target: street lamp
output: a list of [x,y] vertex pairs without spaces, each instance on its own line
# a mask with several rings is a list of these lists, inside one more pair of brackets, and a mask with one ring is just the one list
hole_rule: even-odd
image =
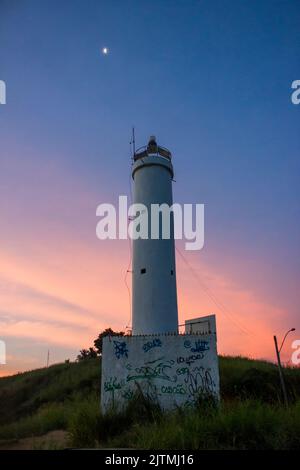
[[279,350],[279,354],[281,351],[286,338],[290,332],[296,331],[295,330],[295,328],[290,328],[292,329],[288,330],[284,337],[280,347]]
[[276,354],[277,358],[279,375],[283,394],[285,405],[288,406],[288,398],[283,373],[280,356],[281,351],[286,338],[290,332],[295,331],[295,328],[290,328],[292,329],[288,330],[284,337],[280,347],[278,350],[278,345],[277,338],[274,334],[274,339]]

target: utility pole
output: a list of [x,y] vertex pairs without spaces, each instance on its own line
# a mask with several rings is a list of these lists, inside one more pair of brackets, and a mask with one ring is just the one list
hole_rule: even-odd
[[278,348],[277,338],[274,334],[274,339],[276,354],[277,358],[279,375],[280,379],[281,386],[283,394],[285,406],[288,406],[288,399],[286,387],[284,379],[282,367],[280,357],[280,352]]
[[47,369],[49,366],[49,360],[50,352],[48,348],[47,359]]

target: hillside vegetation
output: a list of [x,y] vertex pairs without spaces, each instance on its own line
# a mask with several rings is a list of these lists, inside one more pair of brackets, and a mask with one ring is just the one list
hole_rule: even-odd
[[[290,405],[287,410],[281,403],[281,397],[277,367],[271,363],[238,357],[220,357],[221,404],[217,406],[214,402],[200,399],[196,409],[189,412],[178,409],[174,412],[164,413],[142,396],[137,396],[124,413],[116,415],[112,413],[105,416],[100,415],[100,375],[101,363],[100,359],[88,359],[75,363],[65,363],[0,379],[0,448],[21,445],[23,440],[36,436],[43,436],[55,431],[64,430],[65,439],[52,442],[50,448],[69,447],[117,447],[159,449],[250,449],[289,449],[300,448],[300,369],[286,367],[285,374],[289,395]],[[31,442],[34,448],[49,447],[49,443],[39,440]]]

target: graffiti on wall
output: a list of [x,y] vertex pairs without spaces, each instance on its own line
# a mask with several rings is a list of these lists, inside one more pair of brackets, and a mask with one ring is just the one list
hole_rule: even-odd
[[119,359],[122,357],[128,357],[128,351],[127,347],[126,342],[122,341],[123,342],[118,341],[114,341],[115,351],[115,356]]
[[156,401],[166,410],[176,406],[192,406],[201,394],[209,394],[219,397],[219,377],[215,335],[211,334],[206,336],[190,335],[172,335],[124,337],[112,341],[108,338],[104,338],[102,361],[102,381],[101,404],[104,411],[111,406],[123,406],[134,397],[137,389]]

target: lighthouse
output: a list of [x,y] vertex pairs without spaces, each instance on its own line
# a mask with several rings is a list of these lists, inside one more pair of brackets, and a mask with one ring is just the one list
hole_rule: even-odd
[[134,204],[142,204],[147,208],[148,218],[148,238],[138,238],[133,240],[132,285],[132,334],[136,335],[178,333],[178,320],[174,234],[174,214],[170,211],[170,236],[166,238],[163,234],[161,222],[158,234],[155,238],[151,237],[151,227],[154,222],[151,220],[152,204],[171,208],[173,203],[172,190],[172,181],[174,175],[171,152],[167,149],[158,145],[155,137],[151,135],[148,145],[137,150],[134,154],[134,159],[132,169],[132,176],[134,183]]
[[[128,407],[128,397],[134,397],[137,392],[159,404],[162,410],[185,409],[199,405],[199,397],[210,395],[219,401],[220,395],[218,359],[216,341],[215,317],[209,316],[186,320],[186,332],[178,335],[178,321],[174,238],[179,238],[181,220],[179,204],[173,204],[172,189],[173,173],[172,156],[169,150],[157,144],[155,137],[151,136],[147,145],[133,152],[132,173],[134,188],[133,202],[126,212],[129,219],[128,232],[133,244],[132,275],[133,290],[132,297],[132,335],[109,336],[103,337],[101,375],[101,409],[104,414],[112,409],[123,410]],[[165,379],[171,379],[174,386],[169,386]],[[178,364],[182,362],[184,366],[184,375]],[[167,368],[168,376],[160,372]],[[193,361],[187,361],[191,356]]]

